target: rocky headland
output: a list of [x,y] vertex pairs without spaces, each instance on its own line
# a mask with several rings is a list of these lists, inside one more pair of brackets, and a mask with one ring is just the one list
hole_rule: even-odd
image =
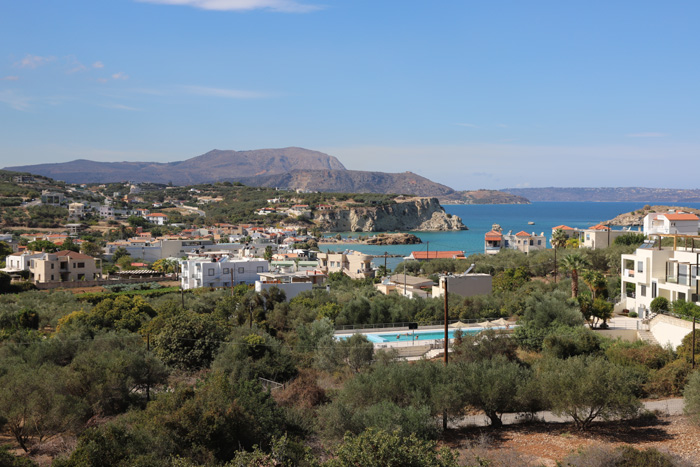
[[313,220],[322,230],[329,232],[376,232],[468,230],[460,218],[446,213],[436,198],[405,198],[395,203],[369,207],[337,207],[331,210],[317,212]]
[[700,216],[700,209],[684,207],[663,205],[645,205],[642,209],[618,215],[615,218],[603,223],[616,226],[639,226],[643,225],[643,220],[646,215],[650,213],[659,212],[659,213],[671,211],[672,210],[677,212],[681,211],[684,212],[693,213]]

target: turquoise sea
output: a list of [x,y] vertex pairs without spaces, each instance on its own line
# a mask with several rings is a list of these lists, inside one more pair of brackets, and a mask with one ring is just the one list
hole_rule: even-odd
[[[425,251],[427,247],[431,251],[439,250],[448,251],[464,251],[467,256],[474,253],[482,253],[484,246],[484,235],[494,223],[500,224],[504,232],[511,230],[515,233],[524,230],[528,232],[544,233],[549,239],[552,227],[562,224],[577,228],[586,228],[611,219],[620,214],[640,209],[646,204],[661,204],[650,202],[621,202],[617,203],[583,202],[539,202],[525,205],[444,205],[446,212],[460,217],[469,230],[454,232],[411,232],[421,238],[424,244],[414,245],[380,246],[349,243],[349,244],[320,245],[321,250],[339,251],[345,249],[351,249],[374,255],[383,255],[385,251],[390,254],[406,256],[417,250]],[[388,258],[386,266],[393,268],[400,262],[401,258]],[[684,203],[683,206],[700,209],[700,203]],[[358,233],[342,233],[343,237],[358,237]],[[374,264],[382,264],[384,259],[376,258]],[[527,225],[531,220],[535,225]]]

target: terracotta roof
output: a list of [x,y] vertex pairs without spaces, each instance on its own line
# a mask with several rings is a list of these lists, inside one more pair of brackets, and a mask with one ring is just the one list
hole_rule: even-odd
[[149,214],[145,217],[167,217],[167,215],[160,213],[151,213],[153,214]]
[[62,251],[58,251],[54,254],[58,256],[66,256],[72,259],[94,259],[93,257],[80,253],[69,250],[60,250]]
[[488,240],[501,240],[502,238],[502,234],[498,232],[491,230],[485,234],[485,239]]
[[668,220],[679,221],[697,221],[700,219],[695,214],[687,213],[676,213],[672,214],[663,214]]
[[530,235],[529,233],[524,231],[519,231],[521,232],[516,233],[516,236],[521,237],[529,237]]
[[430,252],[422,251],[415,251],[410,254],[415,259],[451,259],[455,258],[464,257],[464,251],[428,251]]
[[599,230],[606,231],[611,229],[607,226],[600,224],[597,225],[592,227],[591,226],[590,230]]
[[575,230],[574,228],[564,225],[558,225],[560,226],[553,227],[552,230],[559,230],[557,229],[566,230]]

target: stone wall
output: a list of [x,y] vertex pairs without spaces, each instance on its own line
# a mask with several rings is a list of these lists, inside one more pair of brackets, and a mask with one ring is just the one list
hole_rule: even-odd
[[674,349],[681,344],[683,338],[692,331],[693,325],[691,321],[687,321],[682,319],[667,315],[659,314],[652,319],[649,325],[650,331],[659,344],[663,346],[670,344]]

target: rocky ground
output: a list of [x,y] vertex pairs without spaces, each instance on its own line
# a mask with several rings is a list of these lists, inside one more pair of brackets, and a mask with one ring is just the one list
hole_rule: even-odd
[[589,431],[579,433],[571,423],[538,423],[506,426],[501,428],[481,427],[462,428],[453,432],[446,442],[451,448],[458,449],[465,458],[474,458],[477,454],[497,461],[493,465],[556,466],[556,462],[577,451],[597,447],[613,447],[630,445],[638,449],[655,448],[663,452],[668,452],[676,455],[693,465],[700,465],[700,427],[692,424],[686,416],[663,416],[651,421],[622,422],[618,421],[595,423]]

